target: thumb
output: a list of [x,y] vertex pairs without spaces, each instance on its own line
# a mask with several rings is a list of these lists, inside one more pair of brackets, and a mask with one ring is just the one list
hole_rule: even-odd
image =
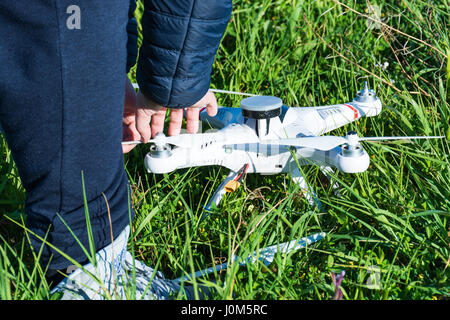
[[135,118],[136,116],[136,128],[139,133],[141,136],[141,141],[145,143],[150,139],[151,135],[151,130],[150,126],[151,116],[153,112],[154,111],[142,108],[137,108]]

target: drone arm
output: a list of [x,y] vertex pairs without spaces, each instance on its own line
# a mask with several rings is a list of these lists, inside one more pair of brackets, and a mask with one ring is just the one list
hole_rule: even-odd
[[370,161],[368,154],[364,149],[360,149],[359,153],[355,153],[351,155],[346,155],[341,147],[337,147],[333,149],[325,151],[309,148],[299,148],[297,151],[297,156],[300,161],[302,159],[303,164],[314,164],[325,167],[333,167],[345,173],[353,173],[364,172],[368,168]]
[[341,104],[313,107],[289,108],[284,119],[283,124],[286,128],[287,133],[289,137],[295,137],[300,133],[307,136],[315,136],[327,133],[359,119],[362,117],[374,116],[380,113],[382,107],[379,98],[369,103],[362,103],[355,101]]

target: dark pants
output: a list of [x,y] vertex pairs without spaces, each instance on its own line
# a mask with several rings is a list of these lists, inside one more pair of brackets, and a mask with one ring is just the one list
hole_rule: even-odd
[[[132,219],[130,192],[121,149],[123,108],[126,73],[126,29],[129,0],[1,0],[0,5],[0,121],[27,194],[26,205],[27,226],[32,232],[48,241],[69,256],[80,262],[86,260],[86,256],[68,228],[72,231],[85,247],[89,248],[83,196],[82,172],[84,176],[84,188],[96,250],[108,245],[111,240],[111,228],[115,238]],[[70,262],[48,246],[44,246],[42,262],[49,262],[52,269],[65,268]],[[74,12],[67,9],[73,4],[80,8],[79,29],[74,28]],[[43,243],[32,237],[33,250],[39,250]],[[112,219],[109,223],[108,210]]]

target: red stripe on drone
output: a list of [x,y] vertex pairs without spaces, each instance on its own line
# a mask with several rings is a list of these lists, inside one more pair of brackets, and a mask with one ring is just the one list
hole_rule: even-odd
[[354,107],[348,104],[343,104],[353,110],[354,114],[354,119],[357,119],[359,115],[359,114],[358,110]]

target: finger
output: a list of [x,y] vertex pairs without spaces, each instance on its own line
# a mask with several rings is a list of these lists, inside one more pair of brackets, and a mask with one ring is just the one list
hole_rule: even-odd
[[[137,130],[136,129],[135,124],[134,122],[129,125],[124,126],[123,129],[123,134],[122,141],[137,141],[141,139],[141,137]],[[122,144],[122,149],[123,153],[127,153],[133,149],[136,145],[137,144]]]
[[139,133],[141,137],[141,141],[145,143],[150,139],[151,134],[150,121],[152,117],[151,116],[152,112],[148,110],[141,108],[137,108],[136,111],[136,128]]
[[166,115],[167,110],[166,108],[162,108],[154,114],[153,115],[152,117],[151,132],[152,137],[154,137],[157,133],[162,132],[163,132],[164,127],[164,123]]
[[207,102],[207,114],[212,117],[213,117],[217,114],[218,110],[218,105],[217,100],[213,92],[212,91],[208,91],[207,96],[208,97]]
[[135,121],[128,126],[128,138],[127,140],[137,141],[141,139],[140,133],[137,130]]
[[214,105],[208,105],[206,109],[208,115],[212,117],[216,116],[218,111],[218,105],[216,104]]
[[184,111],[183,109],[171,109],[170,120],[169,128],[168,132],[169,136],[177,135],[180,134],[182,123]]
[[199,117],[200,109],[198,108],[187,108],[186,113],[186,126],[188,133],[196,133],[198,132],[199,124]]

